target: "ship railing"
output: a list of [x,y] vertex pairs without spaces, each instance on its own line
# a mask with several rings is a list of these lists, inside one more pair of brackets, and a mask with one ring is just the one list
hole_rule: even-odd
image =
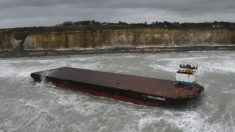
[[177,73],[181,73],[188,74],[192,74],[193,76],[194,72],[181,71],[177,71]]
[[195,69],[198,69],[198,65],[185,64],[181,64],[180,67],[181,68]]
[[190,83],[184,83],[179,81],[175,81],[174,84],[175,85],[181,86],[185,88],[189,88],[195,86],[196,84],[196,82]]
[[193,69],[188,69],[190,70],[186,69],[180,69],[176,72],[178,73],[182,73],[193,74],[197,72]]

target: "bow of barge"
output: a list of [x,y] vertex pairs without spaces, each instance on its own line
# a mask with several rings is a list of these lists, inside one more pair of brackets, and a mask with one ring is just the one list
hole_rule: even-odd
[[106,97],[137,104],[154,106],[158,106],[164,104],[170,104],[179,103],[196,98],[203,90],[202,86],[196,83],[196,73],[197,67],[189,66],[182,65],[178,71],[176,77],[176,81],[165,80],[152,78],[112,73],[90,70],[81,69],[75,68],[65,67],[43,71],[31,73],[31,77],[36,81],[39,82],[43,80],[50,82],[55,85],[62,88],[94,95]]

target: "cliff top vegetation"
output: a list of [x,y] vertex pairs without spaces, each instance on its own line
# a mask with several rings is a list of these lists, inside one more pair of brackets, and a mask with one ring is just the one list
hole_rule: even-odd
[[67,21],[61,24],[53,25],[55,26],[39,27],[26,27],[12,28],[0,29],[0,33],[22,32],[39,32],[56,31],[60,32],[61,31],[70,31],[91,30],[98,30],[102,29],[106,30],[119,29],[124,29],[143,28],[173,28],[182,29],[195,28],[199,28],[220,29],[235,29],[235,23],[231,22],[219,22],[215,21],[213,22],[193,23],[184,23],[174,22],[162,21],[164,22],[155,21],[151,23],[144,22],[142,23],[129,23],[120,21],[116,23],[104,22],[100,22],[93,20],[89,20],[87,21],[76,21],[78,22]]

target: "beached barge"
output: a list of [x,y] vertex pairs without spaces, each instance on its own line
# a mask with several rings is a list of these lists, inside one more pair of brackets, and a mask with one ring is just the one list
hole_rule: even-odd
[[131,102],[137,104],[153,106],[158,106],[164,104],[169,104],[182,103],[188,100],[194,99],[203,91],[203,87],[200,85],[195,83],[196,77],[196,72],[197,68],[190,65],[182,65],[177,73],[176,78],[179,80],[174,81],[158,79],[128,75],[112,73],[97,71],[74,68],[66,67],[31,73],[31,77],[38,82],[45,80],[46,82],[50,82],[58,87],[71,90],[90,94],[100,96],[111,98],[127,102]]

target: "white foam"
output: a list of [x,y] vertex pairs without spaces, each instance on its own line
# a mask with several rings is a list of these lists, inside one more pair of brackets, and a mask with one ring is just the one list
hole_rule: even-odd
[[165,65],[155,64],[150,64],[149,66],[157,70],[162,70],[170,72],[176,72],[178,67],[178,65],[176,64],[169,64]]
[[[75,56],[67,58],[65,57],[53,57],[45,59],[40,58],[36,58],[0,60],[0,79],[5,78],[15,81],[22,81],[22,79],[27,79],[25,83],[29,83],[29,76],[31,72],[41,71],[64,66],[68,66],[86,69],[100,70],[118,72],[124,72],[137,71],[142,65],[146,65],[153,69],[175,73],[180,63],[195,63],[199,65],[199,74],[202,75],[209,72],[210,73],[215,72],[225,74],[235,74],[235,64],[234,55],[223,53],[219,56],[216,56],[218,52],[210,53],[207,52],[202,54],[198,53],[192,53],[193,55],[187,57],[190,53],[182,54],[174,56],[174,54],[137,55],[129,54],[102,55],[88,56]],[[85,94],[70,93],[66,91],[51,89],[52,86],[42,83],[36,83],[36,88],[43,88],[40,90],[34,90],[44,97],[48,97],[47,99],[41,98],[45,101],[52,100],[51,104],[58,106],[69,106],[69,109],[74,111],[83,116],[89,116],[97,114],[105,109],[104,114],[104,118],[109,118],[109,116],[105,115],[107,113],[117,114],[117,119],[122,119],[129,120],[130,124],[123,126],[123,131],[131,130],[134,131],[143,131],[147,127],[152,127],[154,123],[159,123],[156,125],[161,125],[161,122],[165,122],[166,126],[189,132],[210,131],[234,131],[234,119],[232,109],[235,107],[228,107],[226,112],[228,113],[228,121],[224,122],[224,120],[211,121],[209,120],[220,106],[210,102],[204,102],[204,104],[211,113],[203,113],[200,108],[190,111],[191,110],[176,111],[172,110],[143,107],[134,107],[134,104],[127,107],[126,103],[119,103],[115,101],[115,103],[106,99],[97,101],[96,97],[83,95]],[[42,112],[48,112],[49,113],[52,108],[48,108],[41,102],[30,101],[24,105],[34,108],[39,111],[39,115]],[[129,64],[128,58],[136,58],[140,60],[141,66]],[[114,62],[117,58],[119,62],[123,60],[128,62],[120,66]],[[126,113],[121,116],[129,115],[125,118],[120,118],[120,112]],[[207,96],[209,100],[213,100],[212,94],[211,96]],[[106,124],[101,123],[101,127],[104,129]],[[234,94],[234,90],[227,90],[231,93],[229,94]],[[209,87],[209,85],[205,83],[205,88]],[[230,87],[235,85],[231,82]],[[60,118],[60,113],[56,113]],[[158,131],[157,127],[153,130]],[[83,128],[87,127],[86,123]],[[164,130],[168,128],[163,128]]]
[[199,75],[209,72],[225,73],[229,73],[229,74],[233,73],[234,75],[235,71],[235,62],[232,55],[227,54],[229,55],[213,56],[209,57],[205,55],[201,56],[199,53],[199,56],[191,57],[184,57],[186,56],[179,58],[168,58],[168,56],[164,56],[162,57],[151,55],[150,59],[149,57],[148,60],[153,62],[148,65],[151,67],[158,70],[163,70],[169,72],[176,72],[178,68],[179,65],[182,64],[188,63],[191,64],[197,64],[199,67]]
[[[206,117],[203,117],[198,113],[194,111],[187,111],[179,112],[164,110],[164,114],[159,116],[160,115],[156,115],[156,117],[152,116],[154,115],[150,115],[146,117],[141,118],[139,121],[139,131],[141,131],[146,127],[150,127],[148,126],[154,123],[159,123],[163,121],[165,122],[165,125],[170,125],[167,127],[173,127],[186,132],[196,132],[207,131],[211,131],[220,130],[221,128],[221,124],[216,128],[214,130],[214,124],[209,124],[211,123],[207,122]],[[159,131],[157,127],[155,131]],[[164,127],[163,125],[162,127]],[[211,127],[212,125],[212,129]]]

